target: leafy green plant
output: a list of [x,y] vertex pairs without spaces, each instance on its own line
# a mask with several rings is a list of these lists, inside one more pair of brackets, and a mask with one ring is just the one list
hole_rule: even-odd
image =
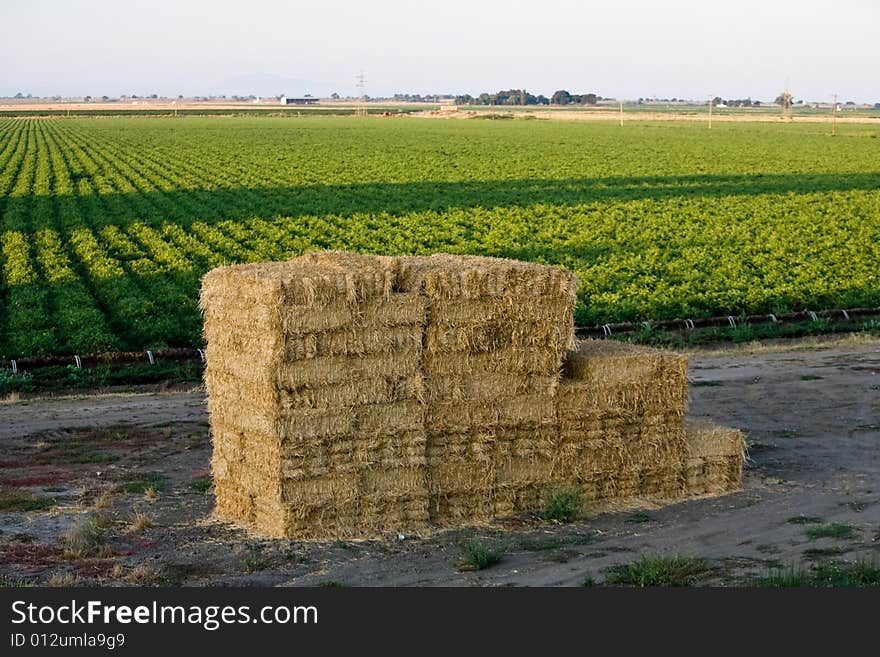
[[814,540],[822,538],[831,538],[844,540],[856,537],[858,533],[856,529],[849,525],[837,523],[821,525],[808,528],[804,533],[810,540]]
[[147,473],[145,474],[133,475],[131,479],[123,484],[123,489],[126,493],[135,494],[141,494],[146,493],[150,489],[155,492],[163,490],[166,479],[165,475],[158,473]]
[[798,566],[791,566],[786,569],[773,570],[764,577],[744,582],[746,585],[763,587],[782,588],[825,587],[880,587],[880,569],[875,561],[861,560],[854,562],[845,562],[833,561],[816,564],[808,569]]
[[649,587],[672,587],[693,586],[703,581],[711,574],[711,570],[702,558],[677,555],[668,556],[650,555],[644,555],[634,562],[610,567],[605,571],[606,583],[613,585]]
[[213,488],[213,479],[210,477],[204,477],[200,478],[194,479],[187,484],[187,488],[191,491],[197,493],[206,493]]
[[0,369],[0,394],[6,394],[12,392],[31,392],[34,388],[33,382],[31,374],[24,372],[18,372],[14,373],[10,370],[6,369]]
[[544,492],[543,507],[540,514],[543,519],[566,523],[570,522],[578,517],[581,512],[581,497],[580,492],[576,487],[569,485],[558,485],[549,488]]
[[483,570],[491,567],[499,563],[504,557],[505,551],[502,546],[492,545],[480,539],[473,538],[466,540],[462,546],[464,562],[466,567],[475,570]]
[[5,512],[22,512],[41,511],[50,509],[57,505],[57,500],[53,497],[39,496],[12,488],[10,489],[0,489],[0,511]]

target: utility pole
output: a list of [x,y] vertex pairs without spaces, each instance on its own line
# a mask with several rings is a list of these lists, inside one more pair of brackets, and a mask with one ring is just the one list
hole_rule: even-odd
[[623,108],[623,102],[621,99],[619,102],[619,117],[620,127],[623,127],[624,123]]
[[833,94],[832,117],[832,136],[836,136],[837,132],[836,128],[837,102],[837,94]]
[[712,127],[712,114],[714,101],[714,97],[710,97],[708,105],[708,128],[711,129]]
[[356,85],[359,92],[359,103],[356,109],[356,116],[367,116],[365,89],[365,80],[363,71],[361,69],[356,77]]

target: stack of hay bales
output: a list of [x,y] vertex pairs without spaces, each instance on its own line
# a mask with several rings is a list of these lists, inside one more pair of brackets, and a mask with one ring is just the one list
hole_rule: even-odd
[[306,255],[288,262],[222,267],[204,276],[201,299],[207,344],[205,377],[214,446],[212,463],[218,516],[247,525],[266,536],[313,538],[371,536],[383,531],[419,531],[428,526],[455,526],[539,507],[542,493],[559,483],[576,484],[587,504],[638,499],[671,500],[690,495],[718,494],[739,488],[744,444],[740,433],[700,424],[686,430],[683,421],[687,398],[686,359],[678,355],[610,341],[574,342],[573,315],[578,279],[561,269],[508,260],[468,256],[386,257],[329,252]]
[[556,476],[579,487],[586,502],[643,497],[671,499],[681,497],[685,490],[683,468],[687,452],[683,426],[688,391],[686,358],[681,355],[614,341],[585,340],[566,359],[556,401],[559,424],[559,444],[557,455]]
[[319,537],[363,535],[385,527],[415,528],[428,521],[425,479],[425,438],[420,367],[426,300],[414,294],[393,294],[396,259],[343,253],[310,254],[289,262],[233,266],[214,270],[204,277],[201,302],[205,313],[206,383],[214,445],[213,466],[218,516],[248,524],[266,536]]
[[743,464],[746,458],[746,452],[744,436],[740,431],[719,426],[704,420],[688,420],[685,425],[687,450],[684,471],[686,487],[688,496],[720,495],[738,490],[741,484]]
[[423,296],[429,301],[421,367],[425,378],[428,482],[431,520],[441,525],[483,520],[527,507],[536,498],[540,485],[550,482],[557,438],[554,398],[564,354],[574,342],[573,317],[578,281],[572,274],[560,269],[511,260],[470,256],[438,256],[401,258],[398,290]]

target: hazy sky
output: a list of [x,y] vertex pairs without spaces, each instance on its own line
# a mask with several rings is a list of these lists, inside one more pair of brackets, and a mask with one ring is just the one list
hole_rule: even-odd
[[355,73],[364,69],[367,94],[477,92],[520,87],[547,95],[560,88],[612,97],[733,97],[774,98],[788,80],[795,99],[829,100],[835,91],[845,100],[880,102],[880,4],[875,0],[604,0],[600,2],[565,0],[445,0],[422,3],[415,0],[314,1],[248,0],[0,0],[0,94],[71,95],[258,93],[355,94]]

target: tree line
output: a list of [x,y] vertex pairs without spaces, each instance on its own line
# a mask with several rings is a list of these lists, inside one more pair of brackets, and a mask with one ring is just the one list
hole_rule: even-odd
[[549,98],[542,94],[536,95],[530,93],[524,89],[512,89],[490,93],[484,92],[475,97],[469,94],[455,95],[455,104],[460,105],[488,105],[511,106],[538,105],[594,105],[603,98],[594,93],[578,94],[573,94],[565,90],[557,90]]

